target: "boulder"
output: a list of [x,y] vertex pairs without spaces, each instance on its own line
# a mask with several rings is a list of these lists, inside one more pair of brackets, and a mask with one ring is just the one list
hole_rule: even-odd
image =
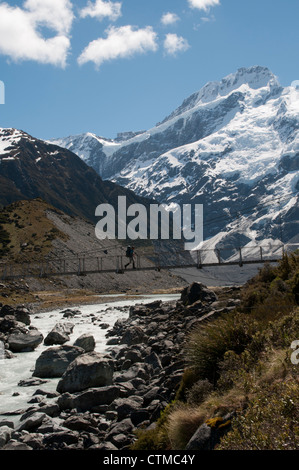
[[152,366],[154,370],[155,369],[162,369],[162,365],[159,356],[154,352],[151,353],[151,354],[145,357],[144,362]]
[[6,315],[10,315],[14,316],[15,309],[11,306],[7,305],[5,305],[1,307],[0,312],[0,317],[5,317]]
[[13,441],[9,442],[4,446],[2,450],[15,451],[15,450],[22,451],[33,450],[33,448],[21,442],[20,442]]
[[31,323],[30,314],[28,309],[24,307],[19,307],[15,310],[14,314],[17,321],[25,324],[26,325],[30,325]]
[[121,434],[128,434],[132,432],[133,432],[134,426],[131,419],[130,418],[126,418],[121,421],[122,422],[117,422],[111,426],[109,432],[106,436],[106,439],[109,441],[113,436]]
[[76,416],[71,416],[68,418],[63,422],[63,426],[73,431],[84,431],[93,433],[97,433],[98,432],[96,419],[95,420],[90,417],[86,417],[78,415],[74,415]]
[[134,426],[138,426],[146,421],[149,421],[150,417],[150,414],[148,410],[144,409],[139,409],[141,410],[136,410],[131,412],[130,417],[131,415],[132,424],[133,422]]
[[113,372],[113,368],[110,361],[106,359],[100,354],[92,352],[84,354],[76,358],[68,367],[62,377],[57,386],[57,390],[59,393],[70,392],[70,393],[82,391],[89,388],[106,386],[112,384]]
[[188,443],[185,450],[192,451],[196,450],[197,451],[212,450],[212,428],[205,423],[204,424],[200,426],[196,432],[192,437]]
[[231,429],[231,420],[234,415],[234,411],[233,413],[228,413],[226,416],[213,418],[207,421],[200,426],[191,438],[186,446],[185,450],[192,451],[198,451],[213,450],[220,441],[223,436]]
[[198,282],[194,282],[189,286],[183,289],[181,293],[181,299],[182,303],[186,306],[191,305],[198,301],[207,302],[213,302],[217,300],[217,296],[213,291],[209,289],[203,284]]
[[68,322],[65,323],[57,323],[51,331],[46,337],[44,341],[44,344],[48,346],[56,344],[63,344],[70,340],[70,335],[72,332],[75,324]]
[[3,333],[10,333],[13,329],[17,329],[19,326],[19,324],[14,316],[10,315],[3,316],[5,317],[0,318],[0,332]]
[[7,426],[3,426],[1,427],[0,428],[0,449],[4,447],[10,439],[11,435],[13,430],[9,427]]
[[71,362],[72,362],[80,355],[84,353],[83,349],[76,346],[65,345],[57,347],[49,348],[43,352],[36,361],[35,368],[33,373],[33,377],[47,378],[62,377],[62,376]]
[[71,318],[75,316],[76,315],[80,315],[81,313],[81,311],[76,309],[66,309],[61,312],[63,314],[63,318]]
[[94,351],[95,347],[95,340],[93,336],[89,334],[83,334],[74,342],[74,346],[77,346],[83,349],[86,353]]
[[9,345],[9,349],[13,352],[25,352],[32,351],[43,342],[43,335],[37,330],[31,330],[27,333],[14,333],[8,336],[8,340],[7,341]]
[[113,403],[113,407],[118,414],[118,421],[122,421],[123,420],[129,416],[131,416],[131,413],[140,409],[144,400],[139,397],[134,397],[134,396],[130,398],[122,398],[116,399]]
[[22,436],[21,440],[24,445],[28,445],[30,447],[34,450],[40,450],[44,448],[43,443],[43,435],[39,433],[30,433],[32,434],[27,434],[23,436]]
[[120,341],[120,344],[127,344],[128,346],[135,345],[146,342],[147,341],[147,337],[141,328],[137,326],[132,326],[127,329],[127,330],[122,337]]
[[58,448],[64,445],[68,446],[69,445],[78,443],[79,435],[80,434],[74,431],[69,431],[65,430],[67,431],[61,431],[50,433],[45,435],[43,442],[46,446],[52,446],[52,445],[56,448]]
[[75,409],[82,411],[87,411],[92,410],[100,406],[105,405],[110,405],[113,401],[119,397],[120,391],[118,387],[114,386],[108,386],[106,387],[94,388],[86,390],[87,391],[74,395],[69,394],[71,393],[65,393],[58,398],[58,403],[60,410],[71,409],[77,408]]
[[15,430],[19,432],[24,430],[29,431],[31,431],[37,429],[47,417],[48,416],[44,413],[35,412],[30,416],[21,422],[19,426]]
[[149,379],[149,375],[147,371],[146,370],[144,365],[140,363],[136,363],[127,370],[123,372],[118,373],[115,378],[115,382],[118,383],[131,381],[136,378],[141,379],[146,381]]
[[142,361],[142,357],[141,352],[133,349],[131,349],[127,351],[125,355],[125,360],[130,360],[132,364],[137,363]]

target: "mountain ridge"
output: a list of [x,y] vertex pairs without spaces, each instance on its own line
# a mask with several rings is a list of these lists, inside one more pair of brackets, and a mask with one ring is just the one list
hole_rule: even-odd
[[72,216],[78,216],[92,222],[96,222],[95,210],[98,205],[104,203],[110,203],[117,209],[118,196],[126,196],[128,203],[142,203],[147,206],[152,200],[136,196],[130,191],[110,181],[104,181],[91,167],[87,165],[76,155],[70,151],[33,137],[25,132],[11,128],[0,128],[0,181],[2,190],[0,196],[0,204],[5,206],[18,200],[41,198],[61,210]]
[[[102,142],[101,147],[92,151],[90,157],[86,156],[85,161],[104,177],[122,185],[145,197],[155,197],[160,203],[203,203],[206,211],[205,239],[214,239],[213,247],[238,234],[244,236],[243,243],[272,239],[281,242],[281,225],[278,221],[283,219],[285,242],[298,236],[298,221],[299,161],[299,102],[298,91],[293,87],[283,88],[274,74],[266,67],[256,66],[248,68],[242,68],[218,82],[209,82],[198,92],[193,94],[160,123],[151,129],[123,142]],[[253,207],[251,214],[236,221],[233,214],[242,214],[247,206]],[[56,145],[68,145],[73,141],[71,137],[68,144],[61,139]],[[281,207],[274,202],[281,199]],[[218,234],[224,232],[220,242]],[[218,223],[211,223],[217,217]]]

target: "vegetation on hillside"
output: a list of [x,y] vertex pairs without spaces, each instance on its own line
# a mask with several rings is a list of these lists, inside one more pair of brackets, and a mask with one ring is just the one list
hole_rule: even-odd
[[[187,343],[186,352],[188,363],[175,401],[168,406],[157,423],[155,430],[139,432],[134,449],[155,449],[183,450],[198,427],[204,423],[227,427],[227,431],[215,449],[228,450],[280,450],[299,448],[299,395],[298,378],[299,364],[293,364],[291,357],[293,351],[291,347],[292,342],[299,339],[299,253],[284,256],[278,266],[265,265],[258,275],[246,284],[241,291],[241,303],[234,311],[214,320],[204,323],[192,332]],[[234,417],[229,423],[230,427],[220,420],[228,413],[232,413]]]
[[19,201],[3,208],[0,212],[0,258],[8,259],[10,263],[17,263],[30,262],[41,259],[51,251],[52,245],[52,241],[58,238],[65,239],[66,235],[59,231],[46,215],[47,211],[54,211],[59,212],[56,209],[40,199],[26,201]]

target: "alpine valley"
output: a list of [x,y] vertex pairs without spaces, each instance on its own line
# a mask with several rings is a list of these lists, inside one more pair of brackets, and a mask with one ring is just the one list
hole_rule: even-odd
[[186,204],[204,204],[204,241],[209,248],[223,248],[231,246],[245,246],[262,242],[298,242],[299,220],[298,189],[299,191],[299,90],[293,86],[283,88],[274,74],[267,68],[259,66],[241,69],[218,82],[211,82],[185,100],[176,110],[149,131],[119,133],[114,140],[96,136],[91,133],[55,139],[52,143],[70,150],[92,167],[105,180],[110,180],[133,191],[138,195],[153,198],[172,207],[171,203]]

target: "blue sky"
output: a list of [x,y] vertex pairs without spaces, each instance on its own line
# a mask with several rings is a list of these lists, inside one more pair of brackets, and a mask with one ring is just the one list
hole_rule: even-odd
[[17,127],[41,139],[61,137],[90,131],[108,138],[114,138],[118,132],[149,129],[162,120],[194,92],[210,81],[218,80],[242,67],[260,65],[269,67],[285,87],[299,78],[299,0],[67,0],[24,0],[4,2],[0,1],[0,79],[6,84],[6,105],[0,105],[0,127]]

